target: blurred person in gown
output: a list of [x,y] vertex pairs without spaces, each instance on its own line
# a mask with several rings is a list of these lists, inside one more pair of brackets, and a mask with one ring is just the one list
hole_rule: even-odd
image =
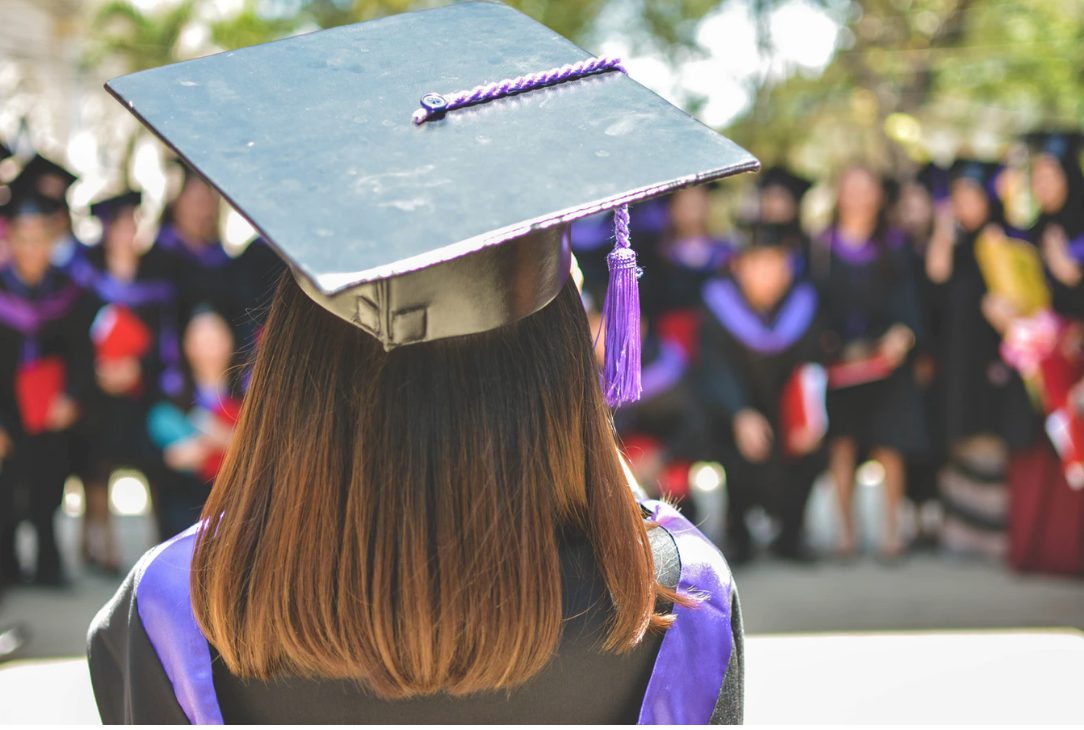
[[941,477],[941,492],[946,514],[943,538],[947,547],[957,550],[999,554],[1003,553],[1006,510],[1005,472],[1010,444],[1024,445],[1030,437],[1032,412],[1020,378],[1000,357],[1001,334],[989,306],[989,294],[976,250],[983,235],[1001,233],[1005,226],[1004,210],[994,186],[1001,169],[997,163],[961,158],[950,168],[951,216],[939,216],[928,248],[926,266],[929,279],[938,286],[941,300],[937,348],[941,364],[937,390],[941,421],[939,432],[948,459]]
[[102,222],[102,240],[88,255],[93,274],[90,287],[97,311],[90,335],[95,348],[95,378],[97,386],[87,419],[92,437],[91,462],[86,488],[86,510],[82,542],[85,562],[111,573],[120,569],[116,540],[110,520],[108,501],[108,486],[111,474],[120,467],[136,468],[147,477],[157,507],[162,470],[161,456],[150,442],[145,425],[147,408],[163,394],[177,394],[184,383],[180,367],[176,298],[167,255],[157,248],[144,249],[137,235],[137,216],[142,197],[138,192],[128,191],[92,204],[90,212]]
[[645,269],[647,276],[655,280],[648,285],[659,290],[657,326],[662,336],[681,345],[692,362],[697,358],[700,292],[705,283],[720,272],[734,253],[733,243],[712,235],[709,229],[713,191],[718,187],[710,184],[678,189],[669,197],[669,221],[659,245],[659,261],[655,270]]
[[6,582],[18,581],[22,575],[14,552],[15,528],[25,514],[37,535],[37,558],[33,580],[40,585],[58,586],[66,583],[54,528],[54,513],[60,505],[65,481],[72,470],[72,433],[92,387],[89,327],[94,308],[82,288],[51,262],[58,202],[39,193],[32,178],[21,177],[12,187],[12,197],[3,211],[9,225],[11,260],[0,272],[0,456],[4,460],[0,476],[12,508],[0,516],[0,572]]
[[925,454],[909,456],[906,461],[907,474],[905,492],[916,508],[916,533],[913,547],[935,547],[939,541],[942,514],[938,488],[938,475],[944,461],[942,427],[942,405],[936,385],[940,367],[938,345],[940,338],[942,287],[932,281],[927,273],[926,259],[936,221],[951,217],[948,171],[931,161],[918,169],[914,175],[902,181],[893,210],[892,222],[905,233],[911,245],[912,267],[920,310],[921,328],[925,336],[916,346],[913,358],[913,377],[923,404],[926,432],[929,436],[929,449]]
[[[803,540],[803,523],[806,503],[816,477],[823,467],[821,441],[824,435],[824,390],[818,296],[814,285],[795,274],[795,256],[802,244],[800,232],[791,224],[755,222],[747,227],[748,244],[731,261],[729,275],[710,280],[703,288],[704,309],[698,378],[699,390],[710,417],[713,454],[726,468],[728,496],[727,555],[733,564],[745,563],[752,557],[753,545],[746,519],[752,507],[759,504],[779,520],[781,530],[771,549],[778,557],[803,564],[814,560]],[[788,411],[793,388],[806,389],[796,394],[820,412],[819,419],[793,422]]]
[[160,528],[163,537],[175,535],[196,521],[206,499],[230,441],[240,410],[240,385],[236,379],[237,370],[231,368],[235,350],[233,331],[221,314],[207,307],[199,307],[192,315],[184,330],[182,345],[187,378],[183,389],[177,395],[154,404],[149,410],[147,424],[152,441],[162,451],[166,468],[164,476],[159,510]]
[[857,546],[853,508],[855,470],[860,456],[867,454],[884,466],[885,511],[879,556],[892,562],[904,552],[898,522],[906,476],[905,457],[925,452],[927,445],[921,402],[907,363],[920,334],[920,314],[912,268],[912,258],[903,233],[889,225],[885,185],[879,176],[862,164],[845,168],[838,181],[837,206],[833,224],[815,241],[811,255],[811,272],[820,292],[826,329],[825,345],[829,368],[828,416],[829,424],[829,464],[838,497],[841,520],[838,552],[841,557],[851,557]]

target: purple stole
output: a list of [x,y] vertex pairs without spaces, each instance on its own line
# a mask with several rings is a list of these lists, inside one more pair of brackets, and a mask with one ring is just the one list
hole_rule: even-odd
[[[701,598],[694,607],[675,606],[676,622],[665,634],[640,709],[639,724],[708,724],[724,681],[733,647],[731,628],[732,581],[728,566],[718,549],[675,509],[658,501],[646,501],[641,504],[652,513],[652,519],[674,537],[681,563],[678,591]],[[210,647],[196,623],[190,596],[190,567],[199,523],[145,554],[136,569],[136,607],[143,627],[174,690],[175,696],[186,717],[194,724],[224,724],[214,685]]]
[[658,356],[650,362],[643,365],[641,379],[642,390],[641,395],[641,401],[645,401],[664,393],[672,388],[680,381],[686,370],[687,358],[681,347],[662,338],[659,343],[659,349]]
[[[48,294],[37,300],[33,300],[22,297],[10,291],[0,291],[0,323],[23,335],[23,344],[22,361],[27,362],[36,358],[38,354],[37,336],[44,325],[66,315],[82,293],[82,289],[73,281],[69,281],[65,286],[55,293]],[[4,277],[14,284],[21,285],[13,271],[9,268],[3,271]]]
[[770,322],[766,322],[760,315],[751,310],[737,285],[731,279],[716,279],[707,283],[703,289],[704,303],[717,321],[733,336],[750,349],[761,354],[777,354],[789,348],[802,337],[812,324],[818,308],[818,297],[815,289],[809,282],[801,282],[793,287]]
[[155,245],[162,249],[179,254],[198,264],[201,268],[212,269],[221,268],[230,262],[230,257],[219,244],[210,244],[197,251],[195,251],[185,244],[173,226],[166,224],[160,231]]

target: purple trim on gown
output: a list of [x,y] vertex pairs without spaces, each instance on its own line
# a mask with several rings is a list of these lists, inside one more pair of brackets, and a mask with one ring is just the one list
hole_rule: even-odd
[[709,282],[703,287],[703,297],[705,304],[716,320],[735,337],[752,350],[765,354],[775,354],[788,348],[804,335],[813,321],[817,311],[818,297],[815,289],[809,282],[801,282],[792,288],[770,321],[766,321],[751,309],[735,283],[729,279],[717,279]]
[[[685,595],[695,595],[703,599],[695,607],[675,606],[676,622],[665,634],[641,706],[638,724],[708,724],[724,681],[733,647],[731,620],[731,574],[720,551],[682,515],[667,504],[652,500],[641,503],[652,515],[652,519],[674,536],[681,564],[678,591]],[[136,605],[139,617],[185,715],[193,724],[224,724],[214,684],[210,648],[198,626],[192,610],[189,577],[198,524],[148,552],[141,561],[136,589]]]
[[[856,246],[844,242],[844,237],[838,228],[831,228],[825,235],[827,243],[834,254],[842,260],[854,266],[865,266],[878,258],[880,251],[873,239],[868,239]],[[885,236],[885,246],[889,249],[897,249],[906,243],[903,233],[896,229],[890,229]]]
[[681,563],[678,591],[684,595],[696,595],[704,599],[696,606],[674,606],[675,622],[665,635],[641,706],[638,724],[708,724],[723,684],[733,647],[731,619],[731,573],[720,551],[676,509],[664,503],[651,500],[641,504],[653,514],[654,521],[670,533],[676,542]]
[[680,381],[686,370],[687,359],[683,349],[679,346],[663,339],[659,345],[659,352],[657,357],[650,362],[643,365],[641,380],[642,389],[641,396],[641,401],[646,401],[671,389]]
[[198,528],[197,524],[147,553],[136,588],[136,605],[140,620],[170,682],[179,705],[192,724],[224,724],[213,680],[212,663],[209,645],[199,628],[192,609],[189,583],[191,562]]

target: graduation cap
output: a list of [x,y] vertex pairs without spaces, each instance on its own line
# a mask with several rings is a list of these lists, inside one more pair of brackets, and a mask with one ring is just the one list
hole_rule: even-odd
[[596,58],[514,9],[498,3],[461,3],[322,31],[129,75],[110,81],[106,88],[236,207],[289,264],[305,292],[325,308],[393,347],[492,330],[538,311],[555,297],[568,278],[569,255],[565,223],[605,210],[615,210],[617,246],[610,259],[612,281],[607,332],[607,380],[631,378],[608,392],[611,402],[638,388],[638,306],[635,313],[636,260],[627,246],[628,204],[760,166],[753,156],[626,76],[618,60]]
[[945,201],[949,196],[949,175],[947,170],[934,163],[930,162],[919,169],[915,175],[914,181],[926,189],[935,202]]
[[1080,164],[1081,149],[1084,136],[1080,132],[1063,130],[1055,131],[1039,131],[1030,133],[1025,136],[1025,141],[1035,154],[1049,154],[1064,163]]
[[114,219],[124,208],[138,208],[142,201],[142,192],[129,190],[118,195],[90,204],[90,214],[106,223]]
[[35,179],[20,175],[9,186],[10,197],[4,205],[0,207],[0,216],[11,221],[24,216],[46,216],[51,215],[63,209],[63,203],[52,197],[42,194],[37,188]]
[[983,161],[972,159],[961,158],[954,161],[949,170],[949,178],[952,183],[958,180],[968,180],[980,186],[989,193],[993,194],[995,181],[1001,170],[999,163]]
[[57,201],[62,207],[66,207],[66,193],[71,186],[78,178],[69,170],[38,153],[24,166],[15,181],[22,179],[36,190],[40,195]]
[[757,176],[756,180],[758,189],[762,190],[768,187],[777,186],[784,188],[792,195],[796,202],[800,201],[812,186],[812,182],[794,173],[782,166],[777,165],[766,169]]
[[11,149],[7,145],[0,141],[0,162],[7,159],[11,157],[13,153]]

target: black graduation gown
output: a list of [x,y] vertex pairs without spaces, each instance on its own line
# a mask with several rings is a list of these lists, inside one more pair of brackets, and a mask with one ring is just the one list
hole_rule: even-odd
[[198,251],[188,247],[173,225],[168,223],[161,227],[153,248],[161,252],[168,261],[171,280],[177,290],[181,325],[186,325],[197,307],[208,306],[221,314],[232,324],[237,318],[233,260],[218,242],[213,242]]
[[262,238],[255,238],[230,265],[229,277],[233,283],[234,302],[232,306],[235,319],[233,326],[238,335],[238,348],[243,354],[248,353],[257,341],[259,332],[265,320],[277,284],[286,267],[282,260]]
[[89,263],[94,268],[90,289],[98,312],[108,305],[122,305],[138,317],[151,335],[150,347],[140,359],[142,385],[137,393],[111,396],[95,386],[86,419],[87,429],[92,438],[93,452],[92,466],[94,475],[100,479],[107,479],[112,470],[120,466],[138,467],[153,480],[161,473],[160,457],[147,435],[146,420],[149,405],[164,396],[178,393],[183,386],[177,292],[171,279],[170,260],[166,252],[153,248],[141,256],[134,278],[129,282],[121,282],[111,276],[106,267],[104,250],[99,246],[89,253]]
[[[1053,214],[1042,213],[1028,233],[1028,238],[1042,250],[1043,237],[1048,227],[1057,226],[1063,230],[1072,254],[1080,264],[1084,266],[1084,190],[1072,192],[1067,202],[1061,211]],[[1067,286],[1052,276],[1047,275],[1051,288],[1053,308],[1060,314],[1078,319],[1084,320],[1084,281],[1074,286]]]
[[[38,541],[37,580],[50,583],[60,580],[60,559],[53,528],[53,515],[61,500],[64,483],[71,470],[71,445],[73,429],[28,433],[17,405],[16,378],[21,367],[40,358],[56,358],[63,363],[65,374],[65,393],[83,408],[89,401],[93,383],[89,328],[94,312],[93,303],[85,291],[59,269],[51,268],[40,285],[33,287],[23,284],[10,264],[0,270],[0,379],[0,423],[14,443],[13,452],[0,469],[0,506],[6,508],[0,516],[0,569],[7,578],[15,577],[14,546],[14,528],[20,519],[27,517],[36,530]],[[27,326],[26,307],[37,312],[35,325]]]
[[[287,677],[272,681],[243,680],[231,675],[211,648],[213,687],[222,718],[226,723],[386,724],[521,723],[636,723],[648,685],[661,679],[656,664],[664,638],[651,632],[637,649],[620,656],[599,652],[598,645],[606,626],[608,598],[589,544],[580,537],[566,536],[560,550],[566,623],[556,658],[524,686],[507,692],[488,692],[460,699],[442,695],[399,701],[386,701],[370,696],[351,681]],[[88,654],[91,676],[100,712],[104,723],[161,723],[184,724],[189,721],[141,617],[138,595],[145,574],[138,565],[112,600],[96,617],[90,629]],[[735,593],[731,591],[729,628],[732,644],[722,686],[712,690],[707,706],[712,723],[737,723],[742,721],[744,664],[740,607]],[[682,555],[669,527],[649,531],[660,582],[678,586]],[[679,683],[682,679],[673,672],[668,679]]]
[[[818,295],[810,282],[797,281],[768,316],[756,312],[749,306],[734,279],[717,279],[704,286],[704,308],[702,318],[699,374],[700,388],[711,425],[710,432],[718,450],[716,456],[727,470],[732,529],[739,531],[738,540],[745,539],[743,517],[758,502],[782,520],[782,538],[788,548],[796,548],[800,537],[805,503],[814,481],[823,466],[823,452],[819,449],[810,455],[795,457],[785,455],[782,440],[782,395],[787,382],[800,365],[823,362]],[[733,417],[746,408],[760,413],[771,425],[774,435],[771,453],[763,463],[749,462],[741,453],[734,438]]]
[[987,288],[975,255],[975,244],[979,233],[958,230],[953,255],[952,277],[941,287],[942,302],[936,346],[941,366],[936,393],[943,417],[942,430],[946,449],[963,438],[983,434],[993,434],[1012,441],[1019,437],[1022,418],[1025,422],[1032,417],[1026,394],[1018,375],[1002,361],[999,350],[1001,338],[983,315],[981,307]]
[[[907,325],[921,344],[923,336],[909,246],[901,233],[889,230],[882,242],[870,241],[856,249],[849,249],[838,243],[835,233],[830,230],[813,244],[811,271],[820,292],[825,320],[828,359],[837,359],[849,344],[875,341],[896,324]],[[921,402],[909,367],[904,365],[886,379],[829,391],[828,402],[830,436],[851,438],[863,449],[879,447],[892,448],[909,457],[925,453],[928,447]]]

